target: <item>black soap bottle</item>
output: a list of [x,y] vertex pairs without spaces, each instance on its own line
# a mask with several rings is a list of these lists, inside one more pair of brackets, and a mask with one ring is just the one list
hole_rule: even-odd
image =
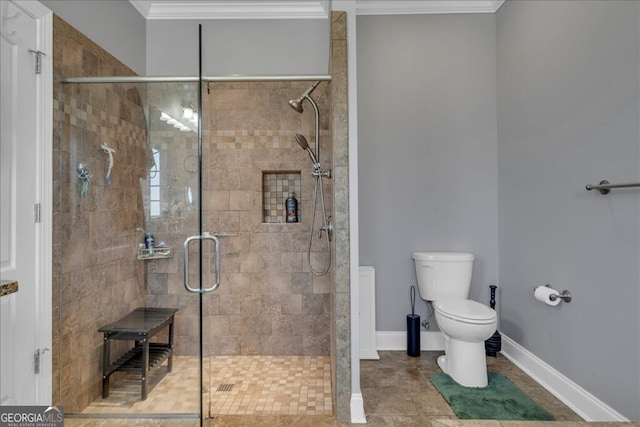
[[292,193],[289,193],[289,197],[286,201],[285,206],[286,204],[286,222],[291,223],[298,222],[298,201],[295,199],[293,191]]

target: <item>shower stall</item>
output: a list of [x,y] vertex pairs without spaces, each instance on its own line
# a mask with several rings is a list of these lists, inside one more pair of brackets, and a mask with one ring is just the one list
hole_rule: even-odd
[[[56,70],[59,83],[54,95],[54,115],[58,122],[54,134],[54,341],[54,402],[64,405],[65,413],[80,416],[134,416],[203,418],[223,414],[261,414],[328,415],[336,413],[336,388],[347,381],[336,379],[336,283],[331,254],[338,242],[331,242],[329,217],[334,211],[334,182],[328,175],[334,160],[332,125],[334,82],[331,76],[268,76],[245,78],[177,78],[105,77],[104,69],[89,77],[71,74],[61,54]],[[302,92],[313,83],[315,114],[295,114],[286,102]],[[147,328],[141,338],[132,338],[142,324],[131,324],[131,312],[145,308],[141,323],[146,327],[154,320],[152,309],[169,309],[171,315]],[[299,223],[285,223],[285,198],[294,190],[299,200]],[[316,147],[313,164],[298,145],[302,134],[314,135]],[[316,275],[310,264],[326,266],[326,274]],[[118,64],[102,64],[110,58],[97,61],[107,69],[118,72]],[[313,230],[317,208],[324,222]],[[322,235],[310,240],[309,232]],[[64,47],[64,33],[57,42]]]
[[[298,113],[303,113],[303,103],[306,99],[312,106],[315,114],[315,150],[311,149],[306,138],[301,134],[296,134],[295,139],[299,146],[309,154],[313,166],[313,170],[312,174],[315,179],[315,184],[313,194],[313,202],[312,215],[307,254],[307,264],[310,270],[314,275],[319,276],[327,274],[331,265],[331,243],[333,228],[325,206],[325,200],[323,188],[323,178],[331,178],[331,171],[328,169],[323,171],[320,163],[319,124],[319,110],[317,104],[310,95],[320,83],[319,81],[307,89],[301,97],[289,101],[289,105]],[[314,269],[311,257],[315,233],[316,215],[318,203],[320,203],[322,218],[322,225],[318,231],[318,239],[322,238],[323,232],[326,233],[326,251],[328,258],[323,269]]]

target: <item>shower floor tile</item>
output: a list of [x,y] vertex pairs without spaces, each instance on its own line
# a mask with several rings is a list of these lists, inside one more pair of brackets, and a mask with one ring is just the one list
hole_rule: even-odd
[[197,357],[173,356],[173,372],[167,373],[166,362],[158,368],[151,371],[148,381],[148,396],[145,401],[141,401],[141,385],[139,374],[127,373],[111,381],[109,398],[103,399],[99,397],[83,410],[81,414],[157,414],[180,413],[199,413],[199,408],[198,381],[199,383],[198,362]]
[[[328,356],[213,356],[204,360],[205,389],[203,395],[203,407],[210,407],[210,415],[333,415],[330,360]],[[162,366],[152,371],[149,380],[151,390],[146,401],[140,401],[140,383],[138,375],[128,374],[112,382],[109,397],[105,399],[97,398],[81,414],[167,414],[172,413],[191,414],[199,412],[198,379],[198,361],[196,357],[174,356],[172,373],[166,373],[166,367]]]
[[[329,357],[321,356],[217,356],[211,358],[210,364],[211,386],[211,414],[220,415],[244,415],[249,414],[266,415],[270,414],[291,415],[331,415],[333,411],[332,405],[331,374]],[[217,391],[220,385],[233,385],[230,391]]]

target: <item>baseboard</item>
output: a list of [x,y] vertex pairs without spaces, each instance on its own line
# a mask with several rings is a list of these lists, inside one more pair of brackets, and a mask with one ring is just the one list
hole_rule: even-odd
[[381,358],[376,350],[366,349],[361,349],[360,354],[360,359],[367,360],[378,360]]
[[626,418],[552,367],[520,345],[506,336],[502,334],[502,354],[547,390],[569,407],[586,421],[623,422],[629,422]]
[[352,393],[350,402],[351,424],[366,424],[367,422],[364,407],[363,397],[361,393]]
[[[628,422],[629,420],[542,360],[507,336],[502,335],[502,349],[501,353],[557,398],[569,407],[586,421],[623,422]],[[399,351],[407,351],[407,337],[405,331],[376,331],[376,350]],[[444,351],[444,337],[440,332],[423,331],[420,336],[422,351]]]
[[[377,350],[398,351],[406,351],[407,347],[407,335],[406,331],[376,331],[376,344]],[[420,347],[422,351],[443,351],[445,346],[444,343],[444,338],[440,331],[422,331],[420,334]]]

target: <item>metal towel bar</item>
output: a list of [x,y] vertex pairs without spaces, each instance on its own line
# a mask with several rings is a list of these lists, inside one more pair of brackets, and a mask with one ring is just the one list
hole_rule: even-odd
[[602,180],[598,185],[594,185],[588,184],[585,188],[589,191],[594,190],[598,190],[602,194],[608,194],[611,188],[617,188],[636,187],[640,187],[640,182],[634,183],[628,183],[612,184],[606,180]]

